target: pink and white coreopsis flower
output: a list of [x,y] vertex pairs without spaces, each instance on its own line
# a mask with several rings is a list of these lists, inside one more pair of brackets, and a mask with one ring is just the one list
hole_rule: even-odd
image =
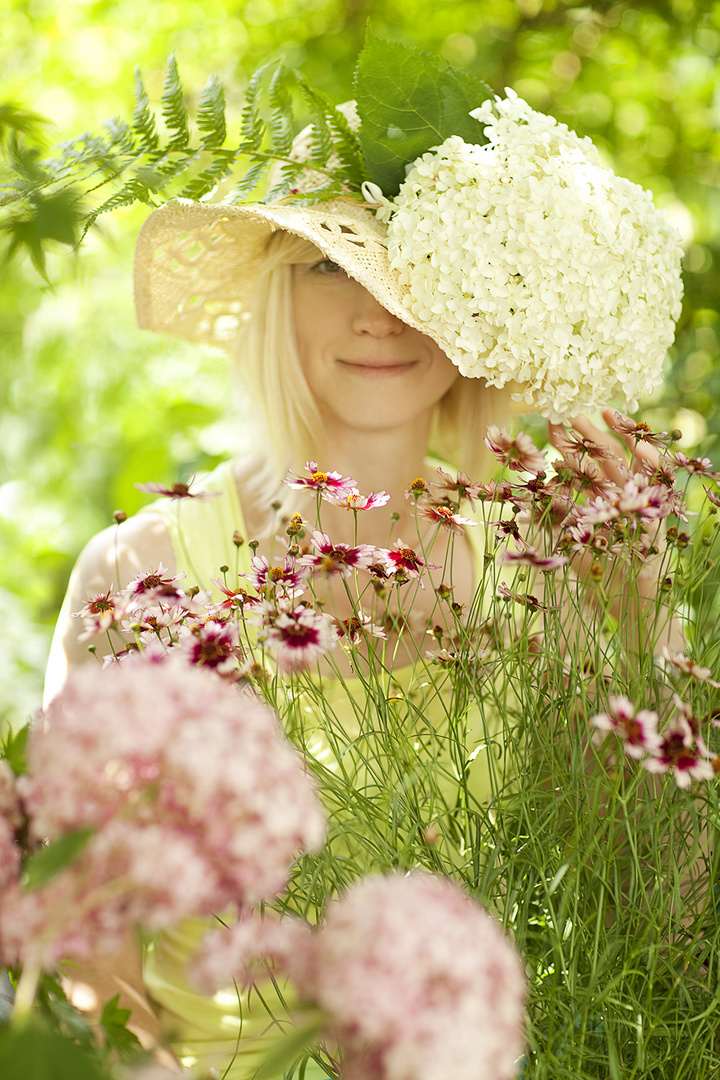
[[44,726],[32,732],[27,753],[29,773],[16,781],[30,821],[30,838],[55,840],[70,830],[91,830],[88,842],[76,860],[44,885],[26,892],[20,886],[0,900],[1,950],[6,964],[29,960],[49,966],[64,954],[85,954],[94,949],[118,947],[128,926],[134,922],[153,930],[188,916],[248,905],[281,891],[297,853],[320,846],[324,832],[324,814],[299,756],[282,734],[277,718],[267,707],[248,697],[207,669],[191,666],[171,652],[154,664],[133,657],[104,671],[92,665],[76,670],[48,709]]
[[505,428],[501,429],[495,425],[489,425],[484,442],[498,460],[512,470],[537,474],[547,469],[547,461],[544,453],[537,449],[529,435],[524,432],[519,432],[515,437],[511,437]]
[[269,604],[258,605],[258,619],[261,624],[258,637],[263,647],[273,653],[279,669],[285,672],[304,670],[310,667],[335,646],[338,636],[337,623],[328,615],[316,612],[311,608],[301,604],[293,608],[287,603],[274,610]]
[[387,635],[384,628],[372,622],[372,618],[361,611],[358,611],[347,619],[343,620],[340,624],[340,630],[353,645],[365,637],[374,637],[382,639],[386,639]]
[[178,639],[178,652],[187,659],[189,663],[214,669],[219,675],[230,676],[237,675],[242,655],[239,640],[238,626],[233,622],[222,622],[209,617],[202,623],[192,627],[181,627]]
[[348,578],[354,570],[369,568],[378,556],[378,551],[373,545],[361,545],[354,547],[342,543],[334,544],[328,535],[319,531],[312,531],[311,540],[318,554],[305,555],[298,559],[298,565],[314,572],[321,572],[330,576],[336,574]]
[[546,572],[554,571],[561,568],[567,564],[568,560],[567,556],[561,555],[544,555],[530,545],[520,551],[513,551],[503,550],[501,557],[502,564],[516,566],[526,566]]
[[158,590],[165,590],[179,581],[183,580],[187,577],[184,572],[171,577],[167,568],[161,562],[156,570],[150,570],[134,577],[125,588],[124,593],[131,596],[137,596]]
[[325,922],[304,938],[297,936],[286,956],[288,971],[303,997],[317,1003],[330,1017],[328,1033],[341,1048],[343,1080],[437,1080],[442,1076],[458,1080],[508,1080],[516,1076],[524,1040],[525,980],[520,960],[508,939],[485,910],[447,878],[421,872],[364,878],[328,907]]
[[195,479],[194,474],[187,484],[178,482],[169,487],[161,483],[154,482],[136,483],[135,487],[141,491],[166,497],[175,501],[189,499],[206,499],[220,496],[221,492],[201,490],[193,493],[190,489]]
[[344,503],[348,496],[358,493],[356,481],[351,477],[343,477],[338,471],[325,472],[318,469],[317,461],[307,461],[305,469],[310,474],[309,478],[296,476],[291,473],[283,482],[292,489],[309,491],[318,494],[326,501]]
[[376,508],[386,505],[390,500],[391,496],[385,491],[375,492],[371,492],[367,495],[361,495],[358,490],[355,490],[341,502],[350,510],[364,510]]
[[666,773],[671,772],[678,787],[685,789],[689,788],[693,780],[708,780],[713,778],[715,774],[710,760],[711,756],[706,745],[698,733],[694,731],[682,709],[669,723],[662,736],[660,745],[651,756],[643,760],[643,767],[650,773]]
[[448,507],[440,505],[427,505],[421,507],[419,512],[421,517],[440,525],[445,529],[457,535],[463,535],[464,527],[475,527],[478,523],[461,516],[459,513],[454,512]]
[[459,505],[463,498],[467,499],[474,511],[475,505],[475,500],[479,498],[482,493],[482,485],[478,483],[473,483],[468,475],[462,471],[457,471],[455,480],[439,466],[437,472],[441,478],[440,482],[435,482],[431,485],[442,491],[453,493],[456,497],[456,501]]
[[105,633],[112,629],[120,629],[123,620],[131,607],[131,599],[109,587],[106,593],[95,595],[86,603],[80,611],[73,613],[73,618],[82,618],[84,629],[77,639],[81,642],[95,635]]
[[687,473],[698,475],[715,480],[720,480],[720,474],[717,470],[713,469],[713,462],[708,458],[689,458],[680,451],[676,451],[670,455],[670,460],[673,466],[684,469]]
[[240,575],[246,577],[260,593],[264,594],[266,590],[270,589],[287,597],[293,597],[302,593],[305,588],[304,580],[308,572],[291,556],[286,555],[283,560],[283,565],[271,564],[264,555],[256,556],[251,559],[252,572]]
[[416,579],[423,589],[422,573],[426,567],[436,569],[435,564],[429,564],[413,549],[404,544],[399,537],[391,549],[382,549],[381,553],[385,560],[391,573],[399,578],[408,579]]
[[711,678],[712,672],[710,668],[704,667],[699,665],[684,653],[671,651],[668,646],[663,646],[662,651],[662,655],[665,661],[687,676],[704,682],[716,689],[720,688],[720,684]]
[[638,760],[649,753],[653,753],[661,748],[662,740],[658,732],[658,716],[656,712],[649,710],[636,711],[634,706],[624,694],[609,697],[608,712],[602,712],[591,717],[590,722],[598,731],[605,732],[613,731],[623,740],[625,752],[629,756]]

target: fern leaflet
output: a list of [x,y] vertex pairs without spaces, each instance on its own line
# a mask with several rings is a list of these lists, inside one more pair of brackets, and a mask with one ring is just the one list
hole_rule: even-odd
[[168,150],[184,149],[189,143],[188,115],[184,100],[177,64],[174,54],[170,55],[168,62],[162,96],[162,112],[168,130],[175,133],[168,144]]

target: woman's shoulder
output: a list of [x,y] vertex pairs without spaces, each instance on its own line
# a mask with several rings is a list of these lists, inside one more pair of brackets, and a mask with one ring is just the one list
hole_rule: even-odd
[[111,526],[94,535],[88,542],[78,558],[73,574],[79,586],[92,588],[97,584],[101,592],[110,587],[117,589],[122,588],[136,575],[150,568],[155,568],[161,563],[170,571],[174,570],[174,553],[167,527],[161,515],[150,511],[136,514],[120,524]]

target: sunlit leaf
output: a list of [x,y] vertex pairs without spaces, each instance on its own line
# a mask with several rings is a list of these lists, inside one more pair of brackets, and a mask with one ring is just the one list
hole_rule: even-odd
[[453,68],[439,57],[412,47],[381,40],[368,29],[365,47],[358,60],[355,80],[357,107],[361,119],[360,140],[370,178],[390,197],[396,195],[405,176],[405,166],[452,135],[457,135],[472,143],[485,142],[481,125],[468,114],[493,94],[489,88],[472,74]]

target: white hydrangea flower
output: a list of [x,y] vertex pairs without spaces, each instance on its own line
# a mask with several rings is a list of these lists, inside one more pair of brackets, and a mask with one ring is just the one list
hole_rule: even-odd
[[509,89],[506,98],[486,102],[472,114],[484,128],[487,144],[471,146],[455,135],[414,162],[395,200],[376,212],[388,225],[390,262],[407,294],[406,305],[425,325],[465,376],[482,376],[498,388],[513,380],[523,385],[523,399],[555,422],[613,400],[622,399],[627,410],[637,409],[637,398],[661,383],[663,362],[681,309],[680,238],[646,191],[602,166],[591,140],[580,137],[553,118],[536,112]]

